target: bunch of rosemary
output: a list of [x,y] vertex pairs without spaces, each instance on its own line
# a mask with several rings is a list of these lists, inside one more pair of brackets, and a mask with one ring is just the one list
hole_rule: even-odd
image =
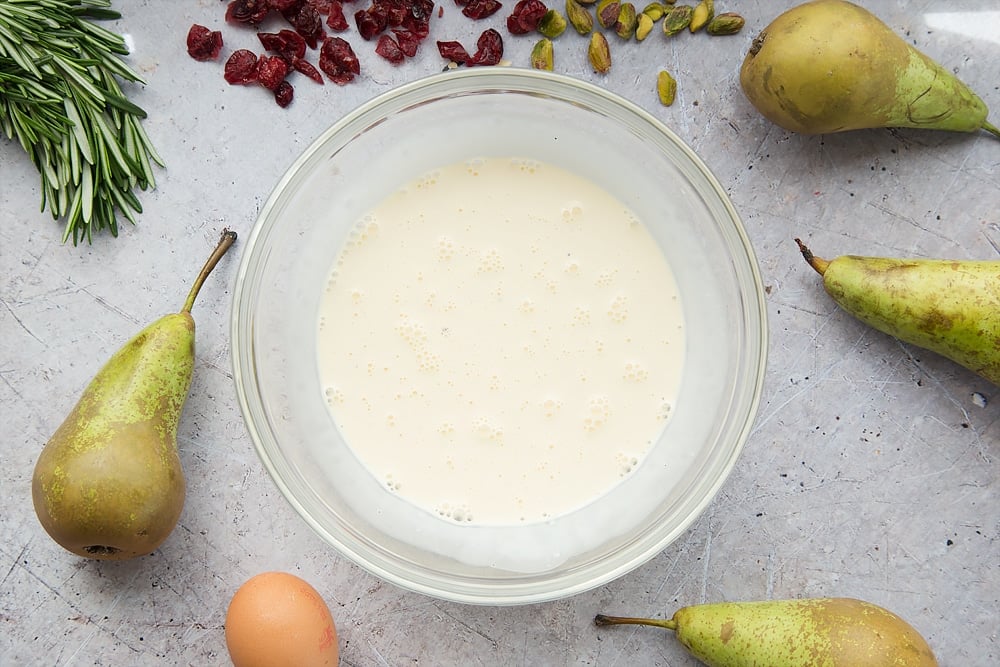
[[144,83],[119,57],[129,53],[122,37],[90,21],[120,18],[120,14],[110,9],[110,0],[0,0],[0,127],[9,140],[16,138],[39,170],[42,189],[41,209],[48,207],[55,219],[65,219],[64,242],[71,237],[75,246],[82,237],[91,243],[93,231],[107,228],[117,237],[119,212],[134,224],[134,214],[143,210],[134,190],[155,187],[151,161],[162,167],[163,163],[140,124],[146,113],[126,98],[118,81]]

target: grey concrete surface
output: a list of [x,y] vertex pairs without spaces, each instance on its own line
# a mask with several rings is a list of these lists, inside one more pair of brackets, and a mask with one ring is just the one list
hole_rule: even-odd
[[[799,255],[792,238],[801,237],[821,255],[854,254],[1000,259],[1000,141],[989,135],[882,129],[827,136],[795,136],[762,120],[740,92],[736,71],[755,33],[791,1],[716,1],[717,11],[738,11],[748,19],[744,32],[728,38],[683,34],[669,41],[656,32],[641,44],[612,43],[614,64],[607,76],[594,76],[585,59],[585,40],[569,32],[556,40],[556,71],[599,83],[648,109],[687,141],[714,171],[743,217],[763,272],[770,323],[770,356],[760,413],[740,461],[713,503],[684,536],[649,562],[612,583],[561,601],[513,608],[471,607],[431,599],[382,583],[327,547],[294,512],[258,462],[237,404],[230,362],[229,313],[239,247],[219,266],[198,300],[197,368],[178,437],[189,491],[180,524],[164,545],[150,556],[123,563],[90,562],[66,553],[44,534],[31,508],[30,479],[38,452],[104,359],[147,322],[180,306],[193,274],[225,225],[245,234],[280,175],[322,130],[364,100],[442,68],[433,40],[457,39],[471,45],[485,27],[501,27],[512,2],[491,19],[472,23],[448,0],[417,57],[395,68],[379,59],[353,28],[349,35],[364,69],[354,84],[317,86],[298,77],[294,104],[282,111],[260,88],[230,87],[222,79],[222,63],[198,63],[185,54],[185,35],[192,22],[223,30],[226,54],[239,47],[258,49],[254,35],[223,23],[224,2],[120,0],[121,20],[108,24],[134,45],[128,62],[146,78],[146,85],[128,88],[132,99],[150,113],[145,128],[166,160],[137,224],[79,247],[60,243],[62,227],[39,209],[38,175],[17,143],[0,140],[0,665],[226,665],[223,620],[230,596],[243,581],[262,570],[283,569],[308,579],[326,598],[338,624],[343,665],[697,665],[667,632],[644,628],[596,629],[590,621],[597,612],[668,617],[679,606],[711,601],[812,596],[856,596],[895,610],[925,635],[945,666],[1000,664],[1000,389],[952,363],[868,329],[835,307]],[[968,82],[990,105],[1000,109],[1000,8],[995,1],[872,1],[865,3],[899,33]],[[655,77],[665,67],[678,81],[677,103],[666,109],[656,100]],[[506,58],[524,67],[534,38],[506,37]]]

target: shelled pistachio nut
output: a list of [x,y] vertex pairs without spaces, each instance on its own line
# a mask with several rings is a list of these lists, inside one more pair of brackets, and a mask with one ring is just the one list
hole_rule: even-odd
[[702,0],[694,8],[689,26],[690,33],[694,33],[705,27],[714,16],[714,0]]
[[590,42],[588,48],[588,58],[595,72],[600,73],[605,73],[609,71],[611,67],[611,56],[609,46],[606,38],[602,32],[596,31],[591,34]]
[[667,6],[665,4],[658,2],[651,2],[644,7],[641,13],[646,15],[654,22],[660,20],[665,15],[668,10]]
[[727,12],[715,16],[705,27],[706,32],[711,35],[733,35],[739,33],[745,25],[745,19],[737,13]]
[[532,68],[540,70],[552,71],[554,63],[554,50],[552,41],[546,37],[542,37],[534,46],[530,55],[530,61]]
[[569,22],[578,33],[582,35],[586,35],[592,33],[594,20],[590,11],[577,0],[566,0],[565,4],[567,17]]
[[566,30],[567,22],[564,16],[557,9],[549,9],[543,16],[538,25],[537,29],[539,33],[548,38],[554,38],[559,36]]
[[673,36],[683,31],[690,25],[694,8],[689,5],[676,5],[664,16],[663,23],[663,33],[669,37]]
[[618,20],[620,5],[619,0],[599,0],[596,8],[597,22],[603,27],[607,29],[613,29]]
[[629,2],[624,2],[620,4],[618,19],[615,24],[614,29],[615,33],[621,38],[625,40],[631,39],[635,34],[638,23],[637,12],[633,3]]
[[637,23],[635,31],[635,37],[637,41],[643,41],[651,32],[654,26],[654,20],[648,15],[644,13],[640,13],[637,18]]
[[672,105],[675,99],[677,86],[676,81],[670,73],[662,69],[658,74],[657,81],[657,93],[660,101],[664,106],[668,106]]

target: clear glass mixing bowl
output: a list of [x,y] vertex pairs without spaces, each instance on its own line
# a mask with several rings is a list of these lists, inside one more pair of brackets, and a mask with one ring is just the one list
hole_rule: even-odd
[[[276,485],[307,523],[340,553],[387,582],[437,598],[475,604],[521,604],[562,598],[601,585],[639,566],[680,536],[712,500],[737,460],[756,414],[766,361],[766,311],[756,259],[738,215],[719,184],[695,153],[649,113],[601,88],[557,74],[509,68],[476,68],[441,73],[400,87],[361,106],[328,129],[296,160],[274,189],[245,241],[235,290],[231,327],[237,395],[256,449]],[[640,466],[612,491],[577,511],[544,523],[504,527],[461,525],[430,515],[392,494],[364,468],[336,429],[325,402],[316,363],[317,307],[333,261],[354,223],[397,187],[441,165],[489,155],[536,159],[574,170],[602,186],[630,206],[658,241],[675,275],[684,308],[687,354],[679,393],[669,425]]]

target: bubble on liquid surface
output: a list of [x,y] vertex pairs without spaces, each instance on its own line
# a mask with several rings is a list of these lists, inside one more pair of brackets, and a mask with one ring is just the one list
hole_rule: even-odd
[[603,427],[607,422],[611,415],[611,405],[608,397],[604,395],[597,395],[590,398],[583,420],[583,426],[585,431],[590,432],[596,431]]
[[472,425],[475,436],[481,440],[498,444],[503,444],[504,431],[502,427],[495,424],[488,418],[484,417],[479,417],[473,421]]
[[345,394],[340,388],[331,386],[326,388],[324,392],[325,397],[328,404],[333,405],[343,404],[345,398]]
[[573,223],[578,222],[582,219],[584,212],[583,205],[577,201],[571,201],[566,203],[561,207],[560,214],[563,221],[567,223]]
[[618,324],[622,324],[628,319],[629,311],[629,307],[628,298],[623,295],[617,295],[610,304],[608,310],[608,317],[614,322]]
[[433,171],[426,174],[417,180],[415,184],[416,189],[421,190],[429,189],[437,184],[440,176],[440,171]]
[[658,408],[656,416],[658,420],[665,420],[669,418],[672,413],[673,408],[672,403],[666,400],[663,400]]
[[522,172],[532,174],[536,173],[541,168],[541,163],[533,160],[516,158],[511,160],[511,165],[513,166]]
[[647,369],[643,367],[639,362],[629,361],[624,364],[623,379],[630,382],[642,382],[648,379],[649,374]]
[[588,308],[581,306],[577,306],[574,310],[573,316],[571,322],[571,326],[576,327],[583,327],[589,325],[591,322],[591,315]]
[[436,507],[436,512],[440,517],[454,521],[458,523],[468,523],[473,521],[473,515],[469,507],[464,504],[453,505],[449,503],[441,503]]
[[465,168],[468,174],[472,176],[479,176],[485,161],[483,158],[474,158],[465,162]]
[[395,479],[392,473],[387,473],[385,479],[385,484],[388,489],[393,492],[397,492],[397,493],[401,490],[402,486],[401,482],[399,480]]
[[624,477],[631,473],[635,469],[639,462],[638,457],[620,451],[616,456],[616,461],[619,468],[619,476]]
[[501,272],[504,268],[504,261],[502,256],[498,250],[492,248],[480,253],[477,272],[483,274]]
[[611,286],[615,281],[617,273],[617,269],[608,269],[599,272],[594,281],[595,286],[600,287],[604,287]]
[[552,397],[547,397],[542,400],[541,405],[543,413],[546,417],[553,417],[558,414],[562,406],[562,402],[556,398]]
[[443,236],[438,239],[437,247],[438,251],[438,258],[440,262],[448,262],[453,259],[456,253],[456,246],[454,240],[448,236]]

